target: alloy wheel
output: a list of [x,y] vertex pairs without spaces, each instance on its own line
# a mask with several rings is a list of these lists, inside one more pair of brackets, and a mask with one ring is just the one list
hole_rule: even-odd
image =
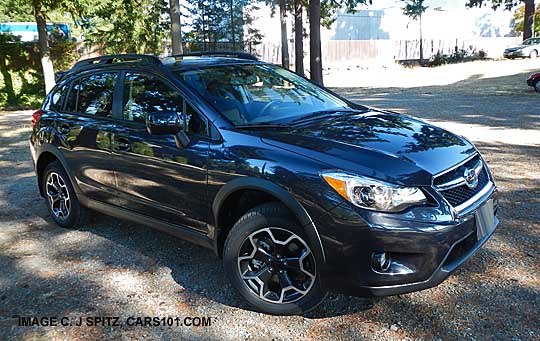
[[71,202],[69,192],[66,183],[60,174],[56,172],[50,172],[47,177],[45,188],[48,201],[52,212],[56,218],[65,219],[69,216],[71,208]]
[[292,303],[302,298],[311,290],[316,278],[316,265],[314,255],[305,241],[293,232],[285,229],[274,227],[268,227],[256,231],[248,236],[243,242],[238,254],[238,267],[242,280],[253,294],[266,301],[273,303]]

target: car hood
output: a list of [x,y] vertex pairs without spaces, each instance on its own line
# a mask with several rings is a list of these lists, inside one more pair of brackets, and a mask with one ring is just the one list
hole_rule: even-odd
[[409,185],[430,185],[432,176],[455,165],[476,153],[476,148],[465,139],[440,128],[404,115],[370,110],[364,113],[340,113],[296,126],[291,129],[274,131],[258,131],[263,142],[327,163],[332,169],[341,169],[395,183]]
[[535,45],[520,45],[512,47],[505,49],[508,50],[513,50],[529,48],[533,47]]

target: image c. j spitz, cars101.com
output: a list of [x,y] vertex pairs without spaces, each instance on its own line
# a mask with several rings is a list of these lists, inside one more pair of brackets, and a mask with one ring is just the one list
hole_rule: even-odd
[[281,67],[259,61],[244,53],[178,55],[162,59],[147,55],[113,55],[80,61],[60,78],[32,119],[31,149],[41,193],[55,222],[66,228],[82,225],[90,210],[142,223],[213,250],[223,261],[226,274],[237,291],[259,311],[272,314],[302,314],[316,307],[329,291],[360,296],[387,296],[430,288],[442,282],[480,248],[493,233],[498,223],[496,189],[491,173],[477,149],[467,139],[409,116],[358,105]]

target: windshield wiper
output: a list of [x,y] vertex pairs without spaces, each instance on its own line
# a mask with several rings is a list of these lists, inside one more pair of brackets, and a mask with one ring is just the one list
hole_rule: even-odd
[[288,128],[291,126],[284,124],[264,123],[253,123],[255,124],[251,124],[237,125],[234,127],[237,129],[247,129],[245,130],[254,129],[279,129]]
[[296,119],[290,122],[294,125],[301,124],[308,122],[317,120],[328,117],[328,116],[332,116],[337,113],[359,113],[363,112],[363,111],[350,108],[337,108],[339,109],[325,110],[313,112],[309,114]]

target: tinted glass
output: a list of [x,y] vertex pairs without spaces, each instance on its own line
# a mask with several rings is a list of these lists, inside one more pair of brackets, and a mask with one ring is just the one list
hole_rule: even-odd
[[65,111],[70,112],[76,112],[77,110],[77,103],[79,86],[80,80],[75,80],[72,84],[72,86],[68,94],[67,100],[65,106]]
[[112,117],[112,109],[114,90],[117,77],[117,73],[106,73],[102,74],[97,74],[88,76],[83,78],[79,81],[74,83],[69,96],[67,110],[73,112],[89,115],[103,117]]
[[199,114],[193,107],[186,102],[185,118],[186,122],[187,132],[192,134],[203,135],[207,135],[207,126],[206,119]]
[[177,75],[188,84],[204,98],[208,100],[213,106],[233,123],[237,125],[273,122],[292,119],[321,111],[332,110],[347,107],[346,103],[331,94],[299,76],[287,70],[273,65],[263,64],[247,64],[212,67],[194,70],[178,71]]
[[67,88],[68,88],[67,84],[65,84],[61,86],[50,96],[48,101],[44,109],[46,110],[57,111],[62,111],[62,106],[67,92]]
[[125,77],[124,88],[123,116],[125,120],[144,123],[146,119],[146,114],[161,111],[173,111],[180,115],[182,114],[182,107],[183,103],[182,98],[178,92],[161,80],[155,76],[138,74],[131,73],[127,73]]
[[533,45],[540,44],[540,39],[536,38],[530,38],[532,39],[528,39],[523,42],[523,45]]

